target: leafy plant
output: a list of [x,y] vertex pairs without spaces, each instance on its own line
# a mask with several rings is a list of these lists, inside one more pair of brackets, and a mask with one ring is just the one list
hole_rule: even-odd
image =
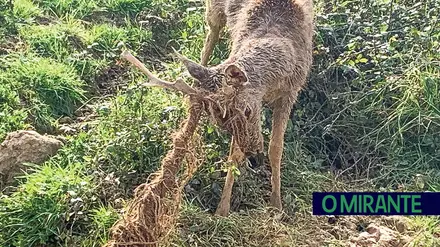
[[9,196],[3,194],[0,203],[0,227],[2,230],[0,234],[0,244],[3,246],[33,246],[43,244],[47,246],[66,241],[68,242],[70,236],[76,227],[77,221],[83,219],[84,202],[89,194],[91,187],[89,178],[82,175],[82,171],[83,167],[78,163],[73,163],[63,168],[57,164],[49,163],[39,168],[34,168],[33,174],[27,175],[27,181],[19,186],[16,192]]

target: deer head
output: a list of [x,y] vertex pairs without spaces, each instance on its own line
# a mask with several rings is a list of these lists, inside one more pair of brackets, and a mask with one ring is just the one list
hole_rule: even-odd
[[256,154],[263,151],[263,140],[260,121],[261,115],[261,100],[258,96],[258,91],[253,88],[249,82],[245,71],[235,64],[224,64],[214,67],[209,68],[201,65],[191,60],[176,52],[176,56],[179,58],[196,82],[194,88],[187,84],[180,78],[173,82],[166,81],[159,78],[152,73],[137,59],[127,51],[124,51],[121,56],[130,62],[148,76],[149,82],[143,84],[143,86],[156,86],[175,90],[191,96],[196,97],[205,102],[205,109],[220,127],[232,134],[243,152],[248,156]]

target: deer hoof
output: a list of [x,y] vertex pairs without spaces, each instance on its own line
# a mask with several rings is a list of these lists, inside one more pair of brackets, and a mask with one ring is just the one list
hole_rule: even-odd
[[220,205],[217,209],[215,213],[215,215],[219,216],[223,216],[224,217],[228,216],[229,212],[229,208],[227,207],[223,207]]
[[272,206],[280,210],[281,212],[282,208],[281,197],[279,196],[275,196],[277,195],[272,194],[270,200],[270,202],[271,206]]

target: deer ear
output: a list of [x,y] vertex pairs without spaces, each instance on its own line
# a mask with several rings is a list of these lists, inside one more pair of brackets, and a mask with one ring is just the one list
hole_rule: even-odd
[[234,64],[232,64],[228,66],[225,71],[226,76],[231,80],[232,80],[233,84],[244,85],[248,80],[247,76],[243,70],[242,70]]
[[183,61],[184,64],[191,76],[200,81],[204,81],[208,79],[209,79],[210,72],[209,69],[190,60],[185,60],[187,61]]
[[209,79],[210,72],[209,69],[193,61],[182,55],[175,50],[174,51],[175,55],[184,65],[187,69],[191,76],[200,81],[203,81]]

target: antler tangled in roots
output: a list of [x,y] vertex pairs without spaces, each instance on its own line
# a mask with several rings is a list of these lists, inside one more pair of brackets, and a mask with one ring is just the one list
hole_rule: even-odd
[[[116,223],[111,232],[111,240],[104,247],[131,247],[136,246],[140,247],[157,246],[166,236],[174,222],[175,216],[180,204],[182,186],[186,183],[186,180],[177,180],[177,176],[186,153],[188,152],[189,144],[198,125],[202,111],[202,107],[201,103],[193,98],[190,98],[191,105],[188,116],[181,130],[174,135],[173,142],[173,147],[162,161],[161,169],[153,181],[141,185],[136,188],[134,198],[129,207],[124,217]],[[188,180],[194,169],[190,167],[187,171]]]
[[231,133],[236,133],[242,144],[248,141],[246,136],[241,137],[238,133],[243,133],[241,130],[247,127],[246,117],[238,105],[234,97],[228,97],[224,94],[213,94],[201,100],[191,96],[190,101],[191,104],[188,117],[183,124],[183,128],[179,132],[175,133],[173,140],[173,147],[162,161],[161,169],[156,174],[155,178],[149,183],[145,183],[137,187],[135,191],[134,197],[124,217],[118,221],[111,231],[111,240],[104,247],[131,247],[136,246],[141,247],[158,246],[160,242],[164,241],[174,223],[180,205],[182,188],[195,170],[194,161],[188,163],[186,178],[179,180],[177,175],[180,169],[185,156],[189,151],[189,144],[198,125],[202,112],[207,111],[218,125]]
[[[224,85],[214,93],[198,88],[193,88],[187,84],[180,78],[173,82],[163,80],[157,77],[150,71],[135,57],[128,51],[124,51],[121,56],[124,58],[135,66],[148,76],[150,82],[142,84],[146,86],[157,86],[174,90],[176,90],[196,98],[204,105],[204,109],[211,115],[212,120],[223,129],[232,134],[240,147],[248,147],[252,137],[248,134],[248,129],[247,125],[248,119],[246,115],[251,116],[249,119],[256,122],[260,120],[258,111],[249,112],[249,114],[245,114],[245,110],[258,109],[254,106],[249,107],[247,104],[251,103],[237,97],[237,88],[230,85]],[[194,63],[176,52],[177,57],[185,63]],[[254,104],[257,102],[251,102]]]
[[190,107],[188,116],[181,129],[173,137],[173,147],[162,161],[161,168],[156,174],[155,178],[149,183],[144,183],[136,188],[134,197],[124,217],[115,224],[111,231],[111,239],[104,247],[131,247],[135,246],[142,247],[158,246],[160,242],[164,241],[174,223],[180,204],[182,188],[191,177],[197,167],[194,158],[188,162],[185,176],[178,178],[178,174],[182,163],[191,148],[191,140],[199,122],[202,112],[206,111],[216,124],[233,135],[240,147],[247,147],[252,137],[247,134],[249,120],[246,115],[258,119],[258,115],[253,112],[245,113],[245,109],[254,109],[253,107],[249,107],[245,101],[236,96],[236,89],[231,86],[226,86],[214,93],[210,93],[200,89],[193,89],[181,80],[174,82],[167,82],[156,77],[138,60],[127,51],[123,53],[123,57],[140,69],[150,78],[150,82],[145,85],[150,86],[159,86],[182,91],[190,96]]

